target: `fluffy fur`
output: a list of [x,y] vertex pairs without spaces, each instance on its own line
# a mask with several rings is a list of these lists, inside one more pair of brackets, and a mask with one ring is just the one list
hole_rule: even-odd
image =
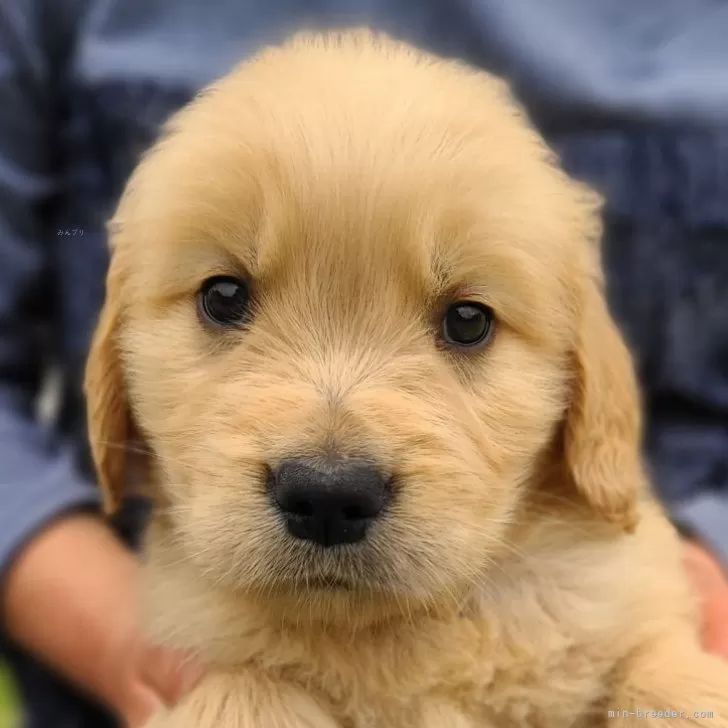
[[[728,666],[699,649],[696,610],[681,567],[678,539],[649,492],[639,455],[641,415],[631,361],[605,306],[600,279],[598,205],[592,194],[565,176],[499,79],[362,31],[325,36],[302,36],[260,55],[208,90],[172,120],[166,134],[135,171],[111,227],[114,248],[106,302],[89,361],[87,385],[92,446],[111,510],[122,498],[130,440],[137,439],[156,508],[145,551],[147,629],[156,641],[201,653],[211,674],[178,708],[153,718],[151,726],[323,728],[557,728],[608,725],[608,710],[620,710],[619,725],[728,726]],[[363,543],[326,549],[290,538],[265,492],[266,469],[287,456],[330,453],[371,457],[395,476],[395,502]],[[217,332],[201,324],[195,302],[202,281],[215,274],[245,275],[252,283],[256,311],[245,331]],[[482,301],[497,313],[497,334],[485,350],[471,353],[446,349],[437,340],[439,321],[446,304],[462,298]],[[628,716],[628,711],[683,711],[678,718]],[[692,718],[693,711],[713,711],[713,718]]]

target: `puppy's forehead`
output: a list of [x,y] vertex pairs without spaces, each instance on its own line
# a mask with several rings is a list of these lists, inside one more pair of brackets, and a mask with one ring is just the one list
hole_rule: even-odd
[[118,212],[125,240],[132,236],[149,289],[183,292],[207,275],[238,266],[262,285],[308,276],[314,282],[347,286],[354,293],[397,284],[415,297],[447,289],[477,289],[523,320],[556,315],[565,305],[564,283],[586,232],[584,209],[567,179],[551,164],[544,146],[510,101],[503,85],[486,75],[422,56],[394,44],[383,49],[366,43],[333,45],[301,43],[271,52],[237,71],[176,117],[169,134],[140,167]]

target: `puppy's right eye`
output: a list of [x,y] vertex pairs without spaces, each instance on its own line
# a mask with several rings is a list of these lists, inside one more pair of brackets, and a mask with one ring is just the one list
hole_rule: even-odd
[[494,315],[491,309],[478,302],[466,301],[459,301],[449,307],[442,321],[442,337],[447,345],[463,349],[467,348],[471,349],[480,346],[486,345],[492,334],[494,326]]
[[230,328],[239,326],[247,322],[249,315],[250,296],[248,287],[244,281],[233,277],[217,276],[206,280],[203,284],[198,295],[198,305],[201,316],[208,322],[220,327]]

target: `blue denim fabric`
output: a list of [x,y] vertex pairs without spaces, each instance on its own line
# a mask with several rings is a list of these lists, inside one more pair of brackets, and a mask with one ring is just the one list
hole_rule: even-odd
[[677,524],[701,537],[728,563],[728,203],[728,126],[721,130],[635,128],[627,132],[560,134],[556,143],[567,169],[601,191],[606,198],[604,255],[610,306],[636,357],[647,415],[645,447],[655,486],[669,506]]
[[[370,24],[445,55],[455,56],[506,75],[571,172],[602,190],[607,197],[605,254],[611,307],[636,354],[649,422],[645,445],[657,486],[681,524],[700,535],[728,560],[728,93],[728,5],[718,0],[550,0],[271,0],[254,4],[228,0],[6,0],[0,4],[0,544],[0,573],[4,573],[19,549],[49,521],[70,510],[99,507],[89,462],[81,387],[83,365],[101,301],[108,258],[104,226],[129,173],[166,118],[201,87],[262,46],[302,26]],[[26,698],[28,726],[111,726],[112,721],[32,661],[6,645]],[[61,369],[63,397],[58,419],[49,425],[39,424],[33,406],[47,366]],[[130,542],[139,534],[144,507],[130,502],[117,526]]]

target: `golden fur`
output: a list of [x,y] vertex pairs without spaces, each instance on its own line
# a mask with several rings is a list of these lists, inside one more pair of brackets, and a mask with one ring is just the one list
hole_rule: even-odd
[[[299,37],[248,62],[179,113],[134,174],[110,228],[114,247],[106,302],[90,357],[87,379],[91,438],[99,475],[112,510],[121,499],[127,466],[124,443],[139,437],[156,510],[145,550],[147,629],[158,642],[200,652],[211,673],[180,706],[153,719],[151,727],[322,728],[568,728],[616,724],[728,726],[728,665],[700,651],[695,606],[682,571],[678,539],[650,495],[639,456],[640,426],[638,396],[630,358],[605,307],[600,276],[598,206],[591,192],[565,177],[500,80],[364,31]],[[291,455],[331,453],[368,456],[396,473],[396,502],[363,543],[326,550],[289,537],[264,492],[265,468]],[[215,274],[246,275],[253,283],[256,314],[245,331],[214,332],[200,324],[194,303],[202,281]],[[437,320],[447,303],[464,298],[483,301],[497,313],[497,332],[490,346],[478,353],[447,350],[436,343]],[[607,717],[609,710],[684,710],[682,718]],[[713,711],[713,718],[691,720],[692,711]]]

